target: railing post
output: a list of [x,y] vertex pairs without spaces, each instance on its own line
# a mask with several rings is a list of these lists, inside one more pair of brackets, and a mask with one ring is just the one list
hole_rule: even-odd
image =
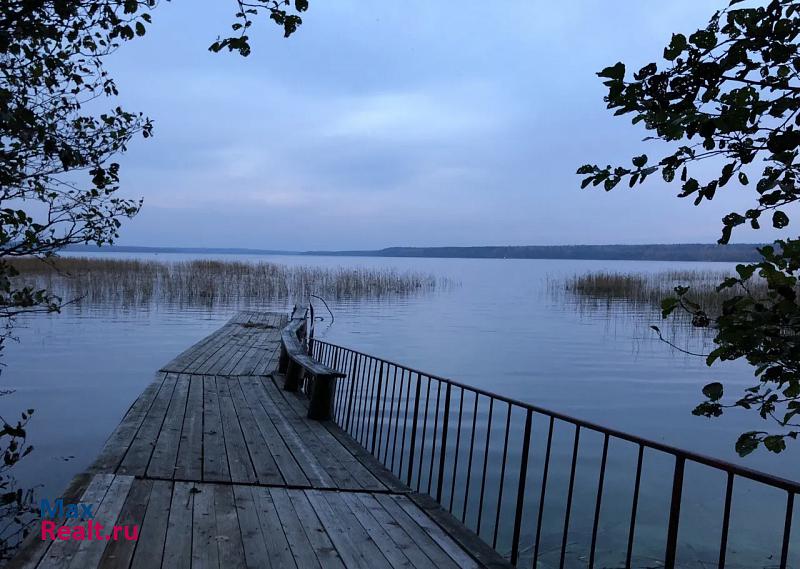
[[314,309],[313,305],[309,300],[309,313],[306,315],[311,317],[307,321],[308,333],[307,335],[308,351],[309,355],[313,353],[314,333],[315,320],[314,319]]
[[411,487],[411,482],[413,475],[414,459],[414,455],[416,443],[417,426],[421,388],[421,375],[417,372],[417,380],[415,392],[415,396],[412,423],[412,430],[409,451],[409,458],[407,480],[407,485]]
[[788,491],[783,537],[779,569],[786,569],[788,561],[789,549],[793,516],[794,498],[794,492]]
[[445,405],[443,418],[442,437],[442,442],[440,452],[439,468],[437,492],[436,497],[436,501],[441,504],[442,490],[444,476],[447,442],[451,395],[451,383],[447,383],[445,398]]
[[672,496],[671,500],[665,559],[665,569],[674,569],[677,550],[678,528],[680,520],[680,513],[683,483],[685,460],[684,456],[676,456],[676,460],[673,481]]
[[521,459],[514,526],[513,530],[512,545],[510,561],[512,565],[516,565],[519,557],[519,545],[524,502],[529,458],[530,440],[532,425],[532,410],[528,409],[527,412],[523,438],[523,446]]
[[352,364],[349,385],[349,391],[346,415],[346,422],[345,431],[349,433],[351,425],[353,408],[355,393],[355,389],[356,375],[358,367],[359,355],[355,353]]
[[383,373],[384,365],[382,360],[379,367],[376,397],[374,402],[375,408],[374,410],[372,439],[370,452],[374,455],[377,436],[380,410],[381,397],[381,393],[383,382]]
[[339,351],[337,347],[333,352],[333,361],[331,367],[337,371],[342,371],[338,369],[339,357]]

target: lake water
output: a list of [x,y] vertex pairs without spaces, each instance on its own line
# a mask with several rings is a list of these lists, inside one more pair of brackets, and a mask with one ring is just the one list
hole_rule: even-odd
[[[327,301],[336,316],[317,325],[317,336],[329,341],[618,429],[790,478],[799,479],[800,449],[793,448],[779,456],[761,451],[739,459],[732,446],[741,431],[772,428],[751,413],[733,410],[720,419],[708,420],[690,415],[704,383],[721,379],[729,391],[753,385],[752,369],[737,362],[708,369],[701,359],[678,353],[657,339],[647,325],[661,323],[653,313],[632,313],[620,307],[590,309],[551,292],[561,278],[589,271],[653,272],[671,269],[734,268],[730,265],[664,262],[521,260],[217,256],[221,258],[319,266],[386,267],[432,273],[458,283],[430,293],[397,298]],[[128,308],[116,306],[69,306],[59,315],[38,315],[20,318],[14,331],[20,342],[8,342],[3,358],[2,387],[15,392],[0,399],[0,413],[10,422],[25,408],[35,408],[27,438],[36,450],[13,469],[21,487],[37,486],[40,496],[55,498],[73,476],[89,465],[110,433],[161,365],[223,324],[238,308],[289,310],[291,300],[207,307],[168,305]],[[782,507],[763,501],[755,494],[748,501],[771,521],[758,530],[740,529],[746,543],[755,546],[765,536],[779,541],[783,520]],[[698,541],[688,555],[693,559],[707,559],[718,545]],[[755,555],[741,567],[777,566],[777,561]],[[717,485],[703,510],[716,511],[724,481]],[[687,490],[685,499],[698,501],[712,489],[698,487]],[[170,260],[186,259],[185,254],[132,255]],[[571,450],[571,439],[555,443],[567,458]],[[318,314],[326,315],[319,303]]]

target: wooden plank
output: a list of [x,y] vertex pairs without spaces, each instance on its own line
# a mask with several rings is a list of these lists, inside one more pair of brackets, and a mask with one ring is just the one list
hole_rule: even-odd
[[[222,327],[186,350],[161,368],[161,371],[195,374],[226,374],[237,375],[264,374],[273,369],[274,358],[280,338],[280,331],[287,321],[286,315],[281,314],[244,311],[236,314]],[[235,351],[231,352],[231,342],[238,343],[237,334],[243,331],[253,334],[253,339],[248,340],[249,346],[273,344],[266,355],[260,356],[251,363],[243,364],[241,360],[246,354],[238,354],[237,363],[230,360],[237,355]],[[244,369],[222,370],[222,365],[244,365]],[[254,328],[248,328],[246,324],[254,324]],[[265,328],[261,325],[275,328]]]
[[77,550],[69,565],[69,569],[84,569],[97,567],[105,549],[109,543],[110,535],[124,505],[135,477],[116,475],[103,500],[96,509],[93,520],[94,524],[101,525],[103,528],[100,539],[87,540],[81,541]]
[[249,330],[245,328],[240,328],[229,342],[231,349],[224,361],[214,371],[214,375],[230,375],[249,349],[257,341],[257,337]]
[[242,538],[233,491],[233,485],[214,484],[213,487],[216,528],[215,538],[217,543],[220,567],[224,569],[244,569],[246,565]]
[[238,324],[229,338],[227,346],[228,349],[224,356],[217,360],[211,370],[214,375],[228,375],[244,355],[244,354],[256,338],[251,329],[242,326]]
[[284,480],[266,442],[262,437],[250,405],[245,399],[238,378],[232,378],[227,384],[236,413],[239,419],[243,434],[255,472],[257,480],[263,484],[282,485]]
[[155,567],[161,567],[166,547],[166,538],[168,530],[168,523],[172,519],[171,506],[173,491],[173,483],[165,481],[153,481],[144,516],[141,522],[140,533],[131,565],[131,569],[151,569]]
[[280,411],[278,407],[265,390],[263,382],[256,378],[246,377],[241,380],[249,383],[258,395],[258,399],[277,429],[295,459],[300,466],[313,487],[322,488],[336,488],[335,483],[319,462],[317,458]]
[[386,532],[391,540],[401,549],[415,567],[420,568],[435,569],[453,566],[452,561],[445,552],[433,544],[434,548],[433,559],[427,555],[423,549],[383,507],[371,494],[365,493],[353,494],[354,499],[359,500],[372,516]]
[[185,376],[191,377],[177,456],[174,475],[175,479],[194,481],[202,480],[203,460],[203,385],[202,376]]
[[295,511],[320,564],[325,569],[344,569],[344,564],[304,492],[300,490],[286,490]]
[[277,329],[271,330],[266,330],[262,329],[248,350],[236,366],[230,373],[233,375],[256,375],[256,369],[258,365],[265,356],[269,357],[275,352],[279,344],[279,332]]
[[[310,423],[317,423],[306,418],[298,416],[288,405],[271,380],[266,380],[263,384],[271,400],[279,404],[274,406],[275,412],[270,414],[280,413],[290,427],[304,443],[310,453],[330,478],[334,486],[343,489],[362,489],[361,485],[346,468],[344,462],[340,460],[331,453],[331,448],[320,441]],[[335,446],[340,447],[334,440]]]
[[192,491],[194,484],[182,482],[175,482],[173,488],[172,499],[169,512],[169,517],[164,548],[162,567],[166,569],[190,569],[192,562],[192,534],[194,495]]
[[230,375],[253,375],[256,366],[262,357],[265,351],[270,349],[270,334],[263,332],[258,335],[245,352],[234,368],[230,371]]
[[126,451],[132,442],[143,421],[150,409],[164,381],[166,374],[158,374],[157,378],[150,384],[131,406],[120,423],[108,439],[100,453],[93,463],[89,470],[93,472],[114,472],[121,462]]
[[179,373],[184,372],[189,365],[200,357],[209,350],[211,345],[218,339],[218,331],[215,331],[187,349],[182,352],[172,360],[163,366],[160,371]]
[[369,569],[376,568],[389,569],[390,565],[379,549],[366,533],[341,500],[338,492],[325,492],[317,490],[306,490],[306,495],[347,567]]
[[251,406],[251,410],[260,432],[287,485],[295,487],[307,487],[311,486],[310,482],[281,437],[266,411],[260,403],[260,394],[256,391],[250,377],[242,377],[238,381],[246,399]]
[[[330,433],[326,422],[322,422],[310,420],[305,415],[306,407],[300,396],[293,393],[286,392],[278,388],[274,380],[264,380],[265,387],[274,399],[283,399],[288,407],[294,412],[293,419],[299,419],[320,443],[316,446],[321,446],[324,451],[332,456],[332,460],[349,474],[348,479],[339,480],[339,488],[344,489],[363,489],[375,491],[383,491],[387,488],[376,476],[351,454],[350,450],[343,445],[339,440]],[[400,490],[408,490],[397,481],[396,481]],[[386,471],[391,478],[395,477]]]
[[224,337],[224,345],[212,355],[201,365],[196,369],[194,373],[208,375],[216,375],[238,348],[236,341],[235,333],[240,328],[237,326],[229,326],[226,334]]
[[216,383],[224,436],[225,451],[227,456],[231,480],[240,483],[255,483],[257,479],[254,468],[242,430],[237,412],[232,399],[230,385],[233,382],[237,384],[236,380],[217,376]]
[[251,486],[232,485],[232,490],[234,494],[236,510],[242,539],[245,559],[245,566],[249,569],[267,569],[271,567],[280,568],[271,564],[264,536],[263,536],[255,502],[253,498]]
[[380,505],[409,536],[414,543],[431,559],[438,568],[449,569],[459,569],[459,566],[435,540],[421,527],[395,502],[388,495],[378,494],[374,494],[373,497]]
[[361,501],[358,500],[357,496],[353,493],[342,492],[338,495],[346,506],[366,532],[370,539],[377,544],[391,566],[395,569],[401,569],[415,566],[410,560],[391,538],[387,532],[382,526],[371,514]]
[[279,568],[290,567],[297,567],[291,549],[284,532],[268,489],[261,487],[251,487],[261,530],[266,547],[268,557],[273,567]]
[[[388,558],[392,555],[387,552],[387,546],[391,546],[391,542],[384,544],[375,542],[370,535],[353,514],[343,499],[347,492],[323,492],[322,495],[333,511],[340,525],[344,526],[356,547],[373,566],[388,567],[394,567],[394,560]],[[405,565],[400,563],[400,566],[408,566],[407,559]]]
[[202,376],[203,386],[203,481],[230,481],[230,473],[225,448],[224,435],[216,385],[216,378],[212,376]]
[[155,443],[164,421],[172,396],[176,382],[176,376],[172,374],[167,374],[157,396],[117,470],[117,474],[141,476],[145,474]]
[[469,552],[478,562],[481,566],[493,569],[511,569],[511,564],[484,541],[446,511],[434,500],[430,496],[414,492],[405,495],[409,501],[419,508],[420,512],[425,514],[431,521],[436,523],[444,532],[451,539],[464,550]]
[[220,569],[219,555],[216,536],[216,524],[214,504],[214,492],[213,487],[207,484],[195,484],[194,503],[192,521],[192,542],[191,551],[192,569]]
[[406,486],[391,472],[381,464],[378,460],[356,441],[336,425],[330,422],[322,422],[323,425],[333,437],[381,483],[391,492],[400,493],[410,492],[410,489]]
[[[41,569],[61,569],[68,567],[77,549],[81,542],[75,540],[65,541],[56,540],[50,544],[37,567]],[[83,503],[99,505],[103,500],[115,478],[113,474],[97,474],[91,480],[80,500]],[[75,518],[66,520],[62,525],[73,527],[84,522]]]
[[281,488],[268,489],[291,550],[298,567],[311,569],[321,567],[315,553],[290,500],[286,490]]
[[370,564],[362,552],[358,551],[345,526],[341,524],[320,491],[316,490],[305,490],[305,495],[315,512],[328,536],[348,569],[370,569]]
[[177,376],[175,389],[167,411],[165,419],[160,431],[147,470],[147,476],[151,477],[172,479],[175,475],[177,456],[179,447],[189,388],[189,376],[185,375]]
[[203,350],[207,349],[208,345],[213,341],[214,335],[212,334],[202,339],[197,343],[189,347],[160,368],[160,371],[167,372],[179,373],[183,372],[186,368]]
[[257,376],[264,377],[277,373],[278,365],[278,350],[277,350],[271,354],[263,356],[262,358],[255,367],[252,374]]
[[[131,487],[116,524],[123,527],[137,528],[137,539],[140,537],[141,527],[145,518],[153,484],[152,480],[135,479]],[[128,569],[131,563],[138,540],[119,539],[109,542],[103,553],[98,566],[104,569]],[[161,559],[159,554],[158,562],[160,566]]]
[[475,559],[451,539],[435,522],[410,500],[406,496],[388,495],[388,498],[398,504],[408,516],[424,530],[460,567],[468,569],[474,568],[477,569],[479,566]]
[[212,339],[207,348],[182,370],[183,373],[187,373],[194,374],[198,373],[198,369],[205,365],[215,357],[219,351],[225,348],[229,336],[233,330],[233,326],[229,325],[225,325],[216,332],[212,334]]
[[265,376],[277,372],[278,357],[280,346],[280,342],[275,342],[271,349],[265,351],[261,358],[255,366],[251,375]]
[[235,341],[239,347],[237,351],[230,357],[229,361],[218,373],[218,375],[248,375],[252,373],[253,366],[263,347],[268,342],[279,335],[271,329],[266,328],[267,324],[261,323],[256,323],[256,328],[242,328],[242,332],[238,333]]
[[[194,347],[189,349],[186,358],[188,362],[178,366],[177,371],[184,373],[192,373],[210,357],[225,344],[227,332],[228,332],[227,326],[224,326],[213,333]],[[168,371],[171,368],[163,368]]]

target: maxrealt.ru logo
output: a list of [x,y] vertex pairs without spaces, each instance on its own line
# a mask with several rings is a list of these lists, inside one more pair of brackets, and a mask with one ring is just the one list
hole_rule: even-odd
[[[130,541],[138,540],[139,525],[115,525],[110,528],[111,532],[104,532],[106,526],[95,521],[94,504],[82,503],[74,503],[65,504],[62,498],[51,504],[49,500],[43,499],[40,503],[40,509],[42,517],[41,540],[65,541],[74,540],[82,541],[86,540],[113,541],[124,539]],[[71,525],[62,525],[54,519],[64,520]]]

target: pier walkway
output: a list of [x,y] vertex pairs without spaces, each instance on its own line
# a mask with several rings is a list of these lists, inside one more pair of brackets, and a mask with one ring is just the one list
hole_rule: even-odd
[[[345,568],[502,568],[510,565],[427,496],[412,491],[332,422],[308,420],[305,396],[284,391],[277,367],[285,315],[242,311],[222,328],[167,363],[128,411],[89,470],[77,476],[64,495],[64,503],[93,503],[94,521],[106,527],[139,525],[138,540],[43,541],[39,524],[10,566],[17,568],[132,569]],[[56,522],[70,527],[83,521],[61,519]]]

